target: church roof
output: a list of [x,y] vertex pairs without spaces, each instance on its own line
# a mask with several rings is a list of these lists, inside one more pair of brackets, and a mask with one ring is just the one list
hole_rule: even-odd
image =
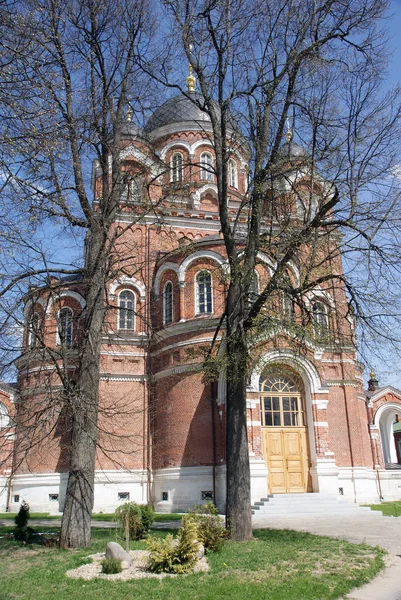
[[[206,109],[204,97],[198,92],[192,91],[184,95],[180,94],[169,99],[163,104],[152,114],[144,128],[144,133],[148,134],[161,127],[174,124],[193,122],[198,123],[200,130],[207,123],[211,121]],[[232,130],[239,131],[238,124],[230,113],[228,119],[228,125]],[[220,111],[218,104],[213,101],[215,107],[218,113]]]

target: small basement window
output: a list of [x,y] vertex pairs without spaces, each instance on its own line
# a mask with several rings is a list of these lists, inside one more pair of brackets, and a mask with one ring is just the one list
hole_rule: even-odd
[[162,492],[162,501],[168,501],[168,493],[169,492],[166,491]]
[[213,501],[213,492],[211,491],[202,491],[201,493],[201,497],[202,501]]
[[130,499],[130,493],[128,492],[118,492],[118,501],[129,501]]
[[58,502],[59,498],[59,494],[55,493],[51,494],[49,494],[49,501],[54,502]]
[[15,503],[19,503],[20,501],[20,496],[18,495],[14,495],[14,501]]

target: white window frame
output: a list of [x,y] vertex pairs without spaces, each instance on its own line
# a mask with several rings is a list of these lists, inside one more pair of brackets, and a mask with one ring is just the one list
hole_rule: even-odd
[[[183,181],[184,175],[184,171],[183,164],[184,164],[183,157],[183,153],[176,151],[171,155],[170,162],[170,181],[175,183],[179,183]],[[179,164],[176,164],[176,159],[178,160],[179,157]]]
[[[136,323],[136,296],[134,291],[128,288],[121,290],[118,294],[118,306],[117,323],[117,327],[119,331],[135,331]],[[121,306],[121,296],[125,293],[131,294],[132,298],[132,308],[128,308],[125,306]],[[127,311],[132,311],[132,327],[127,327]],[[121,318],[124,310],[124,323],[121,327]]]
[[[32,349],[38,347],[38,337],[40,330],[40,320],[41,322],[40,314],[35,311],[31,316],[28,326],[28,347]],[[36,316],[36,327],[34,328],[33,324],[35,319]]]
[[[195,278],[195,309],[197,315],[204,314],[213,314],[214,309],[213,306],[213,278],[212,273],[206,269],[202,269],[196,273]],[[200,299],[199,284],[198,279],[202,273],[207,273],[210,277],[210,292],[211,300],[210,305],[211,311],[207,310],[203,311],[200,310]],[[207,300],[206,303],[207,305]]]
[[9,413],[5,405],[1,402],[0,403],[0,430],[2,429],[10,426],[10,418]]
[[238,169],[236,161],[232,158],[231,157],[228,161],[227,165],[228,177],[228,183],[229,187],[231,187],[235,189],[238,189]]
[[200,179],[203,181],[214,181],[214,176],[213,169],[214,165],[213,156],[210,152],[202,152],[200,156],[200,168],[201,166],[200,175]]
[[[171,280],[168,280],[165,284],[163,288],[163,323],[164,325],[168,325],[174,322],[174,305],[173,288],[173,284]],[[169,284],[170,284],[171,288],[171,319],[167,321],[167,314],[166,293],[166,289]]]
[[[74,326],[73,320],[74,318],[74,313],[72,309],[68,306],[64,306],[59,310],[57,318],[57,344],[62,346],[69,347],[73,346]],[[63,340],[61,334],[61,325],[62,313],[66,313],[70,313],[70,327],[71,331],[69,336],[70,340],[68,341]]]

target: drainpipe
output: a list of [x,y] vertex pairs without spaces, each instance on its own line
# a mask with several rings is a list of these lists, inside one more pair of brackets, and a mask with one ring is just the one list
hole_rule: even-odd
[[216,446],[215,423],[215,406],[217,395],[217,383],[213,381],[210,385],[211,410],[212,428],[212,444],[213,460],[212,467],[213,489],[213,502],[217,507],[216,494]]
[[[376,472],[376,479],[378,487],[380,501],[383,501],[383,497],[379,469],[374,467],[378,463],[375,456],[372,442],[372,438],[370,437],[371,452],[372,452],[373,467]],[[378,381],[375,374],[373,370],[370,373],[370,378],[368,382],[368,391],[376,391],[378,385]],[[373,423],[370,417],[370,411],[366,402],[366,407],[368,423],[368,427]],[[377,445],[376,450],[377,452]]]

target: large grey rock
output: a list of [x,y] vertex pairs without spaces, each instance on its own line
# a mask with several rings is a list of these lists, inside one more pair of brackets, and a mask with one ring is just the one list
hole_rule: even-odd
[[122,561],[122,569],[128,569],[131,564],[131,557],[118,543],[114,542],[109,542],[106,547],[106,558],[114,558],[118,559]]

